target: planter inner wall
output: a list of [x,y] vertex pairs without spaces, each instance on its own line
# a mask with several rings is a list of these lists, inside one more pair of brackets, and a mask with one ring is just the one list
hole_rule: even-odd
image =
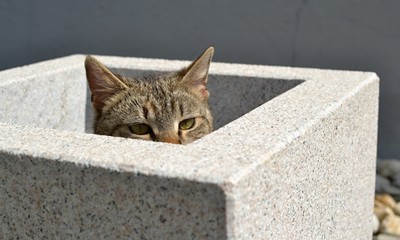
[[[0,115],[0,122],[12,123],[22,125],[71,131],[91,133],[94,114],[90,100],[90,92],[87,87],[85,75],[83,69],[43,74],[19,81],[14,81],[7,85],[0,86],[1,93],[0,97],[2,117]],[[213,113],[215,130],[238,118],[257,107],[303,82],[302,80],[289,80],[221,75],[209,75],[208,88],[210,92],[210,107]],[[160,74],[162,72],[128,69],[112,69],[115,71],[126,76],[140,76]]]

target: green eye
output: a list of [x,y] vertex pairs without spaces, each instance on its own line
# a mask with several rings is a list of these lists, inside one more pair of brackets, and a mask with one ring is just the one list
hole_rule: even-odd
[[138,135],[144,135],[149,133],[150,131],[150,127],[148,125],[144,124],[134,124],[129,127],[132,133]]
[[182,130],[186,130],[190,129],[194,126],[195,120],[194,118],[192,118],[184,120],[179,123],[179,128]]

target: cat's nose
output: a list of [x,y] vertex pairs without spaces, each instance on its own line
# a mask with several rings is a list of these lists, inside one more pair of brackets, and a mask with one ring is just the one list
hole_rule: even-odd
[[165,142],[175,144],[180,144],[180,143],[179,139],[172,137],[167,137],[166,139],[165,137]]
[[175,144],[181,144],[179,138],[174,136],[160,136],[157,140],[157,141],[162,142],[170,143]]

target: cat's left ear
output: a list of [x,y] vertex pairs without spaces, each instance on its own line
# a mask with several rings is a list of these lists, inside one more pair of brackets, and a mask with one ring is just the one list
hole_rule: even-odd
[[189,67],[184,70],[184,75],[182,81],[188,89],[188,90],[202,98],[207,99],[209,95],[206,85],[208,78],[208,74],[209,68],[214,51],[214,47],[210,47],[199,56]]
[[86,75],[91,93],[91,98],[93,106],[97,112],[101,112],[107,101],[109,101],[115,94],[128,88],[124,82],[115,75],[106,67],[92,56],[87,56],[85,62]]

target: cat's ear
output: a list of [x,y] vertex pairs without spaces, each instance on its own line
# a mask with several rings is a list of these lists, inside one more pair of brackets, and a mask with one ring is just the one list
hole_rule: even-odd
[[87,56],[85,62],[86,76],[88,81],[92,96],[91,97],[92,103],[96,111],[100,112],[104,106],[107,100],[108,100],[115,94],[123,90],[128,88],[124,83],[107,68],[101,63],[92,56]]
[[207,99],[209,95],[206,85],[208,78],[208,74],[209,68],[214,51],[214,47],[210,47],[200,55],[190,66],[183,70],[183,76],[182,81],[187,89],[193,93],[204,99]]

